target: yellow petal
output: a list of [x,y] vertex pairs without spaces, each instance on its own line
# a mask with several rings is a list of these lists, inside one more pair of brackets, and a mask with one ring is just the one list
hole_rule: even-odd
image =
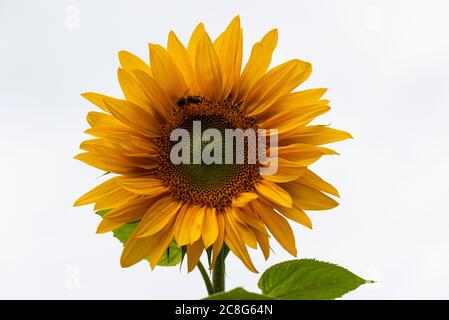
[[106,113],[93,111],[88,113],[87,117],[87,121],[91,127],[104,126],[123,126],[120,122],[115,119],[112,115]]
[[111,157],[115,159],[119,158],[120,159],[125,159],[122,155],[112,148],[111,144],[106,140],[105,139],[97,138],[99,139],[94,139],[86,140],[81,143],[79,147],[82,151],[83,150],[104,154],[110,152],[112,153]]
[[295,92],[287,96],[285,100],[283,100],[279,106],[283,108],[297,108],[302,106],[306,106],[314,103],[320,99],[326,92],[328,88],[316,88]]
[[176,241],[179,246],[183,246],[189,243],[190,243],[190,225],[188,220],[190,217],[190,211],[191,205],[187,203],[185,203],[181,208],[176,218],[175,226],[174,228]]
[[189,41],[187,50],[190,57],[192,67],[194,68],[195,64],[196,65],[195,61],[196,57],[196,53],[198,46],[199,43],[204,34],[205,33],[206,33],[203,23],[199,23],[193,32]]
[[74,204],[74,206],[80,206],[90,204],[95,202],[105,194],[114,190],[122,188],[117,184],[118,178],[119,177],[114,177],[102,183],[94,188],[90,191],[86,193],[77,200]]
[[295,207],[291,208],[279,207],[278,210],[281,214],[287,218],[288,218],[309,228],[312,229],[312,222],[310,219],[304,211],[300,209]]
[[265,259],[266,260],[269,258],[270,252],[269,237],[267,233],[260,232],[259,230],[253,230],[254,233],[258,243],[261,248],[262,251]]
[[251,204],[259,216],[268,228],[275,238],[276,238],[283,248],[296,257],[297,252],[295,244],[295,240],[293,232],[289,224],[285,219],[270,208],[265,206],[259,201],[256,201]]
[[158,233],[154,240],[151,244],[151,248],[149,254],[150,266],[153,270],[157,264],[160,260],[162,256],[167,250],[171,243],[173,239],[173,221],[165,227],[162,231]]
[[196,51],[195,66],[196,77],[201,94],[213,100],[217,100],[221,97],[223,82],[222,73],[219,60],[214,47],[208,35],[205,32],[198,44],[198,47]]
[[209,207],[205,212],[204,220],[202,228],[202,238],[204,243],[204,247],[207,248],[215,242],[218,237],[219,232],[218,225],[216,210],[215,208],[211,207]]
[[131,102],[123,100],[111,99],[106,99],[105,102],[112,115],[118,120],[130,127],[138,130],[143,134],[150,137],[155,137],[159,136],[160,129],[160,125],[151,116],[151,115],[135,104]]
[[250,247],[256,249],[257,247],[257,241],[251,229],[236,216],[236,210],[235,208],[232,210],[228,210],[227,214],[226,215],[228,224],[229,224],[233,225],[231,226],[236,232],[240,237],[245,244]]
[[[81,143],[80,148],[89,151],[93,158],[99,161],[102,161],[108,165],[120,167],[128,168],[139,167],[147,169],[149,165],[152,169],[157,162],[155,159],[156,154],[150,154],[147,152],[143,152],[141,156],[136,154],[139,150],[137,148],[135,156],[128,157],[127,154],[129,153],[133,154],[133,152],[128,152],[127,148],[120,145],[119,147],[111,143],[111,140],[99,139],[93,139],[91,140],[87,140]],[[104,169],[108,172],[110,170]]]
[[141,71],[137,70],[133,72],[133,73],[143,90],[147,96],[154,111],[155,111],[159,121],[165,120],[172,112],[175,108],[175,104],[167,95],[164,91],[153,78],[149,75]]
[[121,256],[120,263],[122,267],[126,268],[131,266],[148,257],[150,253],[152,243],[156,237],[137,238],[137,227],[130,235],[125,245]]
[[142,165],[144,164],[155,163],[155,161],[150,159],[145,158],[133,157],[127,157],[122,151],[122,149],[118,148],[112,144],[110,140],[102,139],[90,139],[82,142],[80,146],[82,150],[90,151],[91,154],[99,160],[104,159],[109,165],[125,166],[129,166],[129,167]]
[[196,266],[201,256],[204,249],[204,248],[203,244],[201,240],[199,240],[190,245],[187,245],[187,250],[188,268],[188,272],[191,272]]
[[87,92],[80,95],[90,102],[97,106],[106,112],[110,113],[109,112],[109,110],[107,106],[104,101],[104,99],[114,99],[105,95],[100,94],[91,92]]
[[126,99],[132,102],[151,114],[152,114],[152,110],[150,106],[150,103],[146,96],[145,92],[142,90],[134,76],[130,73],[123,69],[119,68],[117,73],[120,85]]
[[295,180],[301,176],[306,169],[305,167],[301,167],[292,162],[286,160],[282,158],[277,158],[277,172],[274,174],[261,174],[264,179],[272,182],[281,183]]
[[271,62],[273,52],[277,44],[278,36],[277,29],[273,29],[264,36],[261,41],[255,44],[252,49],[250,57],[242,73],[239,86],[239,92],[238,96],[237,101],[241,101],[250,91],[250,89],[259,78],[265,73],[269,66]]
[[217,258],[221,251],[223,245],[224,239],[225,227],[225,223],[224,214],[221,212],[217,212],[217,216],[218,228],[219,231],[217,240],[214,242],[213,247],[213,253],[212,260],[210,266],[211,270],[214,266]]
[[111,191],[105,194],[98,199],[94,207],[94,210],[106,210],[115,208],[120,206],[128,201],[129,201],[138,197],[122,188],[120,188]]
[[273,202],[281,205],[285,207],[292,207],[292,199],[289,193],[280,187],[276,184],[272,182],[264,180],[260,180],[255,186],[257,193],[261,196]]
[[89,139],[91,140],[86,140],[81,143],[79,147],[81,150],[90,151],[94,151],[96,147],[101,146],[106,146],[110,144],[105,140],[103,139]]
[[324,155],[338,155],[340,154],[336,151],[332,149],[325,147],[323,147],[319,146],[318,148],[323,154]]
[[347,132],[320,125],[306,127],[300,132],[295,136],[290,139],[294,139],[297,143],[304,143],[314,145],[321,145],[349,139],[353,137]]
[[291,135],[297,134],[293,131],[297,130],[300,131],[308,124],[317,117],[329,111],[330,107],[327,105],[318,104],[300,108],[295,111],[290,111],[282,112],[268,119],[259,126],[262,128],[270,128],[277,129],[279,134],[291,132]]
[[120,63],[123,69],[128,70],[126,71],[140,70],[146,73],[151,74],[151,70],[148,64],[143,61],[143,60],[131,53],[126,51],[120,51],[118,55]]
[[327,182],[325,181],[313,172],[311,170],[307,169],[302,176],[298,179],[296,181],[300,183],[321,191],[325,192],[332,195],[339,197],[339,193],[338,193],[337,189]]
[[312,227],[312,223],[310,219],[303,210],[300,209],[295,206],[291,208],[289,208],[283,207],[271,202],[264,202],[262,201],[264,205],[268,207],[271,206],[274,208],[281,214],[285,217],[303,225],[311,229]]
[[134,174],[142,172],[142,169],[136,167],[132,163],[124,162],[119,159],[112,159],[108,157],[104,154],[99,154],[91,152],[87,152],[76,155],[74,158],[94,167],[104,171],[109,172],[120,174]]
[[137,227],[138,231],[137,236],[141,238],[147,237],[153,235],[159,231],[171,222],[178,212],[181,206],[179,202],[175,201],[169,197],[165,197],[155,202],[147,211],[143,218]]
[[197,88],[194,71],[190,57],[188,52],[184,45],[181,42],[173,31],[171,31],[168,38],[167,49],[169,54],[182,74],[187,83],[187,84],[190,89],[192,94],[197,94]]
[[[299,167],[305,167],[313,163],[319,159],[324,153],[318,148],[314,146],[305,144],[297,144],[292,144],[285,146],[279,147],[277,148],[278,156],[283,159]],[[279,161],[283,163],[285,162]]]
[[187,93],[188,89],[184,78],[179,70],[166,50],[162,46],[150,44],[149,46],[150,50],[150,58],[152,71],[154,78],[161,87],[172,101],[176,101]]
[[[257,271],[252,262],[245,245],[237,231],[234,228],[229,220],[228,214],[225,214],[226,224],[224,241],[225,241],[229,248],[245,265],[250,271],[257,273]],[[232,210],[231,208],[227,210]]]
[[234,208],[236,215],[237,219],[238,219],[249,226],[250,226],[254,229],[258,230],[263,233],[267,233],[266,230],[265,226],[258,216],[258,215],[254,213],[250,207],[248,206],[249,207],[241,208]]
[[331,198],[327,196],[323,193],[311,187],[295,182],[289,182],[282,185],[289,192],[293,199],[295,206],[301,209],[306,210],[326,210],[331,209],[338,206],[338,202]]
[[197,206],[195,212],[191,212],[191,223],[189,227],[190,229],[190,243],[193,243],[197,241],[201,236],[202,231],[203,227],[204,218],[206,211],[207,207],[201,206]]
[[107,141],[122,154],[126,156],[135,157],[139,157],[156,158],[158,154],[157,144],[147,138],[136,135],[130,134],[125,134],[118,132],[117,133],[108,135],[107,137]]
[[168,191],[168,187],[163,183],[161,179],[153,176],[141,176],[143,177],[138,177],[120,178],[118,182],[125,189],[133,193],[141,195],[157,196]]
[[238,84],[237,82],[240,75],[242,60],[242,34],[240,26],[240,19],[237,15],[231,22],[224,32],[215,40],[214,44],[223,74],[223,91],[222,98],[225,99],[229,96],[234,87]]
[[269,109],[259,115],[258,118],[265,120],[270,117],[280,113],[293,112],[305,107],[312,105],[319,104],[324,104],[324,100],[320,100],[320,99],[328,89],[322,88],[317,89],[310,89],[302,91],[293,92],[280,99]]
[[242,106],[248,113],[248,115],[253,116],[260,114],[270,108],[279,98],[288,94],[296,87],[307,79],[311,73],[311,64],[300,60],[291,60],[272,69],[255,83],[251,93],[243,103]]
[[118,125],[101,125],[95,126],[84,131],[84,133],[97,137],[107,138],[107,137],[111,135],[128,133],[140,136],[144,136],[142,134],[132,128],[128,127],[114,118],[112,119],[117,122]]
[[232,206],[237,207],[242,207],[246,205],[250,202],[258,198],[258,196],[256,193],[250,192],[243,192],[233,198],[232,202]]
[[236,67],[235,77],[233,85],[230,96],[233,100],[234,99],[238,98],[239,87],[240,83],[240,79],[242,67],[243,53],[243,30],[241,27],[240,32],[240,36],[238,37],[242,40],[240,40],[240,44],[237,50],[236,59]]
[[113,209],[104,215],[103,218],[109,221],[117,223],[129,223],[141,220],[147,211],[151,206],[158,199],[151,197],[142,197],[135,199],[131,200],[120,206]]
[[117,223],[104,219],[100,222],[96,232],[98,234],[106,233],[114,230],[122,226],[125,223]]

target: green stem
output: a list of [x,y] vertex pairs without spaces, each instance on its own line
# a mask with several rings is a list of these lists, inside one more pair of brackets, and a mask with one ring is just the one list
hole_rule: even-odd
[[214,293],[214,289],[208,274],[205,268],[201,262],[199,260],[197,266],[199,270],[204,281],[205,285],[207,289],[208,295],[212,295]]
[[214,291],[216,293],[225,291],[225,258],[229,249],[228,250],[226,246],[222,246],[224,247],[218,256],[215,265],[213,269],[212,279]]

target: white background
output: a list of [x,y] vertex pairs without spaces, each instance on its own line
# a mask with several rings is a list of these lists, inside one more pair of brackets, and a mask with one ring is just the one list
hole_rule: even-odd
[[[187,274],[185,270],[157,268],[153,273],[144,262],[126,270],[119,267],[121,245],[109,235],[94,235],[99,220],[90,207],[72,208],[73,200],[98,183],[100,172],[73,159],[87,127],[85,116],[94,107],[78,95],[84,91],[95,91],[114,96],[121,95],[116,77],[117,51],[126,49],[148,60],[147,42],[166,44],[167,32],[173,28],[185,42],[197,23],[203,21],[213,37],[219,34],[236,14],[240,14],[244,31],[246,58],[253,43],[274,26],[279,28],[280,37],[273,64],[297,57],[312,63],[315,71],[302,88],[329,87],[326,97],[332,100],[332,111],[320,120],[351,132],[356,139],[334,145],[342,156],[325,159],[313,168],[338,187],[342,195],[341,205],[333,211],[310,213],[315,225],[313,232],[295,225],[300,256],[317,258],[341,264],[363,277],[378,281],[345,296],[352,299],[372,299],[449,298],[449,199],[448,194],[449,128],[449,39],[447,35],[449,6],[446,1],[150,1],[34,1],[0,0],[0,227],[0,298],[202,298],[205,293],[198,271]],[[257,290],[258,275],[248,272],[238,259],[229,258],[227,288],[242,286],[249,290]],[[291,258],[275,244],[275,254],[265,263],[259,251],[253,254],[256,266],[263,272],[270,264]]]

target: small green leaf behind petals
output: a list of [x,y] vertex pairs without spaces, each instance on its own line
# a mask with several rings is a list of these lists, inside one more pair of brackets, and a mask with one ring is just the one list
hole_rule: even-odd
[[301,259],[286,261],[275,265],[266,270],[259,280],[258,285],[263,294],[277,299],[288,300],[330,300],[338,298],[366,283],[370,283],[373,281],[368,281],[361,278],[344,268],[331,263],[323,262],[312,259]]
[[274,298],[267,296],[262,295],[257,293],[249,292],[240,287],[227,292],[222,292],[214,294],[211,295],[206,298],[203,299],[205,300],[274,300]]
[[175,241],[172,241],[166,254],[164,254],[161,258],[158,263],[158,266],[175,266],[179,264],[181,262],[182,252],[181,248],[178,247]]
[[118,228],[113,231],[113,236],[116,238],[124,245],[128,239],[130,234],[132,233],[137,226],[138,224],[136,221],[135,223],[131,223],[125,224],[122,226]]
[[[182,252],[180,247],[179,249],[175,241],[173,241],[165,254],[163,255],[158,263],[158,266],[174,266],[178,265],[181,261]],[[128,239],[130,235],[138,225],[138,221],[133,223],[128,223],[118,228],[113,231],[113,236],[116,238],[124,245]],[[95,212],[99,215],[102,216],[106,214],[109,210],[102,210]]]
[[111,210],[109,209],[105,210],[101,210],[96,212],[96,214],[102,217],[103,216],[108,212]]

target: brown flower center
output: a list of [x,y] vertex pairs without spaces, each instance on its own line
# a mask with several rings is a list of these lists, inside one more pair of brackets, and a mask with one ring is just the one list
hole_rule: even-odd
[[[200,123],[202,132],[208,129],[215,129],[219,131],[224,139],[226,129],[240,129],[244,130],[251,129],[257,132],[254,118],[245,116],[240,110],[238,106],[227,101],[213,102],[203,97],[188,97],[177,102],[179,107],[171,119],[163,128],[163,134],[159,141],[160,152],[158,170],[162,180],[168,185],[172,196],[180,201],[187,201],[193,204],[215,207],[219,209],[231,204],[232,198],[240,193],[253,190],[255,182],[260,179],[259,168],[259,163],[248,163],[249,140],[245,136],[244,151],[241,150],[242,145],[237,145],[235,138],[231,141],[223,139],[221,145],[222,162],[207,164],[202,159],[200,163],[194,163],[194,151],[192,146],[199,145],[202,153],[210,141],[204,142],[201,137],[195,134],[194,124]],[[170,136],[174,129],[185,129],[189,134],[190,144],[189,163],[174,164],[170,156],[173,147],[179,141],[171,141]],[[231,148],[233,160],[230,164],[225,160],[226,154]],[[246,157],[244,163],[238,163],[237,157],[242,154]]]

